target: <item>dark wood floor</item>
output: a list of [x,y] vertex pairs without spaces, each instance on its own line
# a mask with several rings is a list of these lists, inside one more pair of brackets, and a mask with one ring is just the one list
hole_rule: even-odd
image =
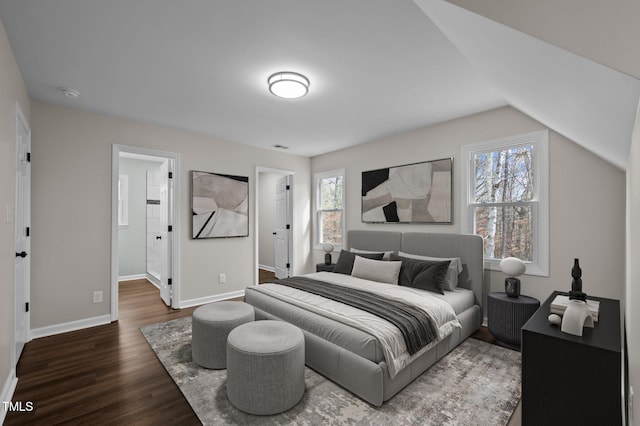
[[194,308],[174,310],[165,306],[160,299],[158,290],[145,280],[123,282],[120,287],[119,321],[111,324],[34,340],[26,345],[17,368],[18,384],[12,401],[33,402],[34,412],[9,412],[5,420],[5,425],[109,424],[158,424],[200,425],[198,419],[139,331],[141,326],[191,315]]
[[[144,279],[120,284],[119,322],[107,325],[33,340],[26,345],[17,368],[18,383],[13,402],[32,402],[35,409],[31,412],[9,412],[5,420],[5,425],[110,424],[199,425],[199,421],[175,384],[156,357],[139,330],[142,326],[191,315],[195,308],[176,310],[167,307],[161,302],[158,290]],[[489,342],[494,338],[484,329],[473,336]],[[259,282],[273,280],[273,273],[261,270]]]
[[263,269],[259,269],[259,283],[261,284],[266,282],[270,282],[276,279],[275,274],[274,272],[268,271]]

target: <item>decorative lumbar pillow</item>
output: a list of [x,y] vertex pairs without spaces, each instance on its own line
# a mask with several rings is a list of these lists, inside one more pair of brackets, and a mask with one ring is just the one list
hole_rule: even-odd
[[398,284],[402,286],[407,286],[430,291],[435,292],[440,294],[444,294],[444,286],[445,278],[450,262],[449,260],[441,261],[437,261],[414,259],[402,257],[393,253],[391,256],[391,261],[402,260],[402,266],[398,280]]
[[402,264],[402,261],[386,261],[369,259],[360,256],[356,256],[353,266],[351,276],[378,282],[390,284],[398,284],[398,278]]
[[342,274],[351,275],[351,274],[356,256],[377,260],[381,260],[383,256],[383,253],[366,253],[358,254],[347,251],[343,249],[340,254],[333,272]]
[[[367,254],[380,253],[380,252],[365,250],[358,249],[354,248],[350,248],[349,251],[358,254]],[[389,260],[390,256],[393,251],[384,251],[382,260]]]
[[444,261],[449,260],[450,262],[449,267],[446,274],[445,281],[445,285],[444,289],[449,291],[453,291],[458,285],[458,276],[463,270],[462,260],[458,257],[454,258],[444,258],[425,256],[411,254],[400,251],[398,254],[399,256],[407,258],[424,260],[433,261]]

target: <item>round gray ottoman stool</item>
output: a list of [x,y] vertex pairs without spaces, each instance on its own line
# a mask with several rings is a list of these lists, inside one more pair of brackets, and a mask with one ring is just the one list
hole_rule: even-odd
[[246,303],[238,301],[222,301],[201,306],[194,311],[192,317],[192,357],[194,362],[203,367],[211,369],[226,369],[226,355],[227,337],[230,331],[242,324],[254,321],[255,315],[253,307]]
[[227,344],[227,395],[231,403],[237,408],[248,413],[258,415],[270,415],[280,413],[293,407],[299,402],[305,392],[305,383],[304,379],[305,361],[304,335],[300,329],[283,321],[263,320],[240,325],[229,333]]

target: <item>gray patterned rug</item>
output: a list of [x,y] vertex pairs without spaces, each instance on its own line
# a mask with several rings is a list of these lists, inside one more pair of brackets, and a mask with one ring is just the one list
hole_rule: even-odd
[[372,406],[307,367],[305,396],[297,406],[279,415],[263,417],[246,414],[232,406],[226,396],[226,370],[208,370],[197,366],[191,359],[191,316],[140,328],[143,334],[204,425],[230,424],[363,425],[506,425],[521,396],[520,375],[520,353],[473,339],[468,339],[381,407]]

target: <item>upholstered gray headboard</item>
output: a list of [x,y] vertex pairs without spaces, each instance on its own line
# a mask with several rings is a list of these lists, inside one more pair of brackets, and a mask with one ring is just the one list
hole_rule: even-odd
[[402,251],[415,254],[436,257],[461,257],[464,269],[459,278],[458,286],[473,290],[476,299],[476,303],[482,306],[484,301],[483,278],[484,274],[483,265],[483,244],[481,236],[466,234],[427,233],[415,232],[371,231],[361,230],[348,231],[347,242],[349,248],[377,251]]

